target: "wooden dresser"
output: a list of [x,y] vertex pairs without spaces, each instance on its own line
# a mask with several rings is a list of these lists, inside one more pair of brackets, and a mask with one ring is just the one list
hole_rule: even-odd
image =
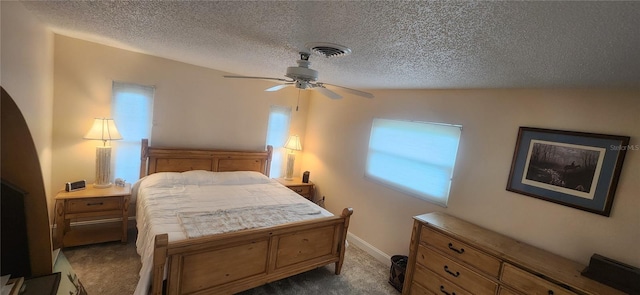
[[526,244],[440,212],[415,216],[410,247],[410,252],[402,294],[430,294],[447,295],[496,294],[503,295],[522,294],[566,295],[573,294],[596,294],[609,295],[625,293],[580,275],[585,266],[554,254]]

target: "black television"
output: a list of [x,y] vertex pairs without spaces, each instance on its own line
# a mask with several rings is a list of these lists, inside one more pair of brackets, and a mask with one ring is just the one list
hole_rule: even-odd
[[28,237],[27,236],[26,216],[24,200],[27,193],[2,179],[0,193],[0,207],[1,221],[0,228],[1,256],[0,269],[1,275],[10,275],[13,277],[31,277],[31,272]]

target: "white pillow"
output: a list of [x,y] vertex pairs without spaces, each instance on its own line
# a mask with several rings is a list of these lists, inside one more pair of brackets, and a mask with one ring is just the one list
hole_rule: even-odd
[[217,172],[213,172],[204,170],[193,170],[189,171],[181,172],[184,179],[184,184],[195,185],[209,185],[214,184],[215,174]]
[[255,184],[262,184],[271,182],[271,179],[261,173],[252,171],[214,172],[202,170],[193,170],[182,172],[160,172],[149,175],[140,180],[142,187],[155,187],[162,188],[173,187],[177,185],[232,185]]
[[215,172],[214,177],[214,184],[225,185],[231,185],[254,184],[263,184],[272,182],[267,176],[261,173],[253,171],[235,171],[233,172]]
[[143,178],[139,180],[144,187],[172,187],[177,184],[183,184],[184,180],[182,173],[176,172],[159,172],[149,175],[148,175]]

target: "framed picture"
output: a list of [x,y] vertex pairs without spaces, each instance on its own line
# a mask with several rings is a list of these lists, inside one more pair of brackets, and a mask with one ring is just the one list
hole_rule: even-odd
[[626,151],[629,147],[629,137],[621,136],[554,130],[525,127],[520,127],[506,190],[606,216],[609,216],[616,188]]

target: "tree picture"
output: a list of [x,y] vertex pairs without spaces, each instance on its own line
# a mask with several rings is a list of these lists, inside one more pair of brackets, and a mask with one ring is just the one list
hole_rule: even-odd
[[506,190],[548,201],[603,215],[609,216],[618,180],[625,154],[630,138],[625,136],[599,134],[525,127],[520,127],[512,164]]

